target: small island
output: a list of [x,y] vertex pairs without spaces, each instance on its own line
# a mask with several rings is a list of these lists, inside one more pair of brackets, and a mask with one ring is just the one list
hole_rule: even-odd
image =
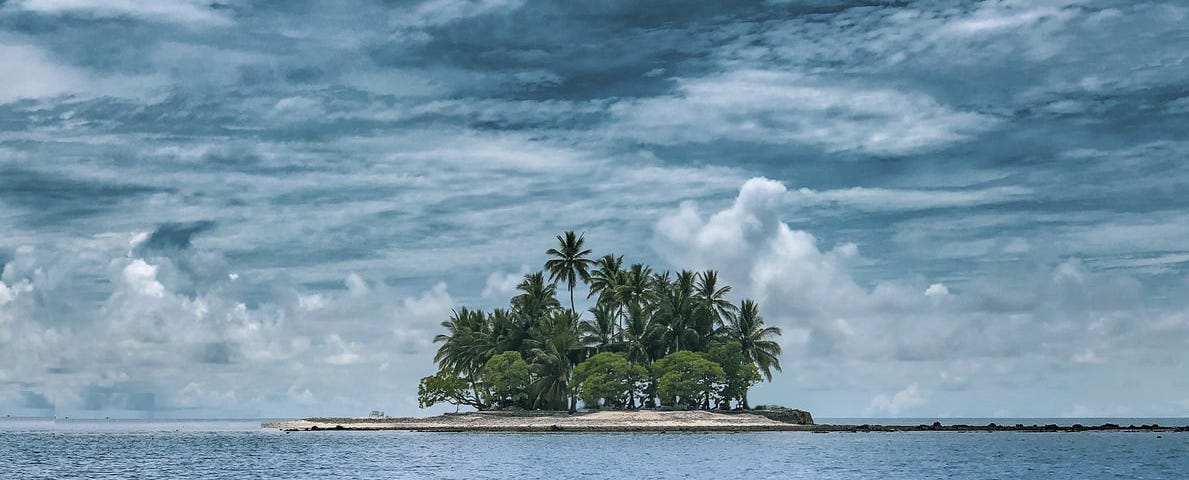
[[[434,358],[439,368],[436,374],[421,379],[418,388],[419,407],[426,408],[442,402],[483,411],[578,411],[579,405],[586,410],[633,410],[642,409],[717,410],[748,409],[748,388],[780,370],[780,328],[766,325],[755,302],[745,298],[736,305],[727,298],[732,288],[720,282],[716,270],[660,272],[638,262],[625,267],[622,255],[608,254],[592,261],[583,236],[571,231],[557,236],[557,247],[548,249],[544,270],[524,275],[507,307],[485,311],[459,307],[442,325],[446,331],[433,339],[441,345]],[[574,293],[580,284],[589,286],[588,298],[596,299],[587,313],[576,311]],[[568,306],[559,301],[559,283],[568,295]]]
[[[435,336],[437,373],[420,379],[417,400],[421,409],[444,403],[476,411],[423,418],[316,419],[268,423],[263,426],[288,430],[351,429],[397,429],[431,431],[481,430],[548,431],[564,430],[609,431],[772,430],[804,427],[813,423],[808,412],[785,409],[751,411],[747,390],[781,370],[780,328],[766,325],[756,302],[745,298],[736,304],[728,299],[731,287],[720,282],[717,270],[660,272],[642,263],[625,264],[622,255],[608,254],[593,260],[582,235],[569,231],[557,236],[557,247],[548,249],[543,270],[524,275],[507,307],[488,311],[459,307],[441,324],[445,332]],[[583,313],[576,309],[575,288],[588,285],[587,299],[594,299],[593,306]],[[568,305],[559,300],[559,285],[564,287]]]

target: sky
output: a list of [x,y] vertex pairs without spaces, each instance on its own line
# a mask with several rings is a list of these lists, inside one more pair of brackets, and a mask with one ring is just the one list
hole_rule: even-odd
[[613,252],[661,270],[715,268],[733,288],[732,299],[755,298],[767,323],[783,328],[783,373],[752,390],[751,402],[803,408],[820,417],[1049,416],[1189,416],[1189,7],[1178,1],[863,1],[839,0],[700,2],[465,0],[382,1],[0,0],[0,414],[152,418],[417,414],[416,380],[434,371],[432,339],[453,307],[503,307],[522,274],[540,269],[557,233],[582,231],[596,256]]

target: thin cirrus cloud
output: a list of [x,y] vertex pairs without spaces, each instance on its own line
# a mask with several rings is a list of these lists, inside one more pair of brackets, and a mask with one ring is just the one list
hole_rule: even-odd
[[966,207],[1024,200],[1028,198],[1032,192],[1026,188],[1010,186],[979,189],[955,190],[907,190],[855,187],[845,189],[821,191],[804,188],[790,191],[789,195],[795,203],[809,205],[836,205],[866,211],[889,210],[917,210],[924,209]]
[[188,0],[160,0],[148,2],[141,2],[129,0],[17,0],[3,6],[9,9],[47,14],[68,14],[101,18],[130,17],[148,20],[161,21],[186,25],[226,25],[231,23],[230,19],[214,10],[211,2]]
[[721,76],[679,81],[677,92],[673,97],[647,99],[612,107],[618,118],[614,128],[643,142],[666,144],[681,143],[703,143],[723,140],[783,144],[804,144],[818,146],[827,151],[853,150],[873,154],[905,154],[937,148],[991,128],[998,122],[994,117],[948,108],[926,95],[860,86],[847,86],[783,72],[753,71],[735,71]]

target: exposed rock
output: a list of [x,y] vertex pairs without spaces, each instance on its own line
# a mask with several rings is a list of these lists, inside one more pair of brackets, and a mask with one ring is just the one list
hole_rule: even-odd
[[778,406],[769,406],[763,405],[754,410],[745,411],[748,413],[760,415],[770,419],[786,423],[801,425],[813,425],[815,424],[810,413],[804,410],[794,409]]

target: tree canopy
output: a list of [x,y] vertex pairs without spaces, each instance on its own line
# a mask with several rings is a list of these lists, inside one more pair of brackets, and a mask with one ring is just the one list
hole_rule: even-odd
[[[438,372],[420,381],[418,402],[423,408],[440,402],[476,408],[577,409],[579,399],[586,408],[640,408],[660,405],[677,408],[747,408],[747,390],[763,379],[772,380],[772,371],[781,371],[780,328],[766,325],[755,302],[745,298],[737,305],[728,299],[732,287],[720,281],[716,270],[659,272],[639,262],[625,266],[623,255],[607,254],[592,260],[583,235],[570,231],[557,236],[558,247],[548,249],[544,270],[526,274],[506,307],[486,311],[459,307],[441,324],[445,332],[436,336]],[[575,311],[574,289],[587,284],[595,305],[585,312]],[[563,284],[571,303],[564,309],[558,297],[558,283]]]

